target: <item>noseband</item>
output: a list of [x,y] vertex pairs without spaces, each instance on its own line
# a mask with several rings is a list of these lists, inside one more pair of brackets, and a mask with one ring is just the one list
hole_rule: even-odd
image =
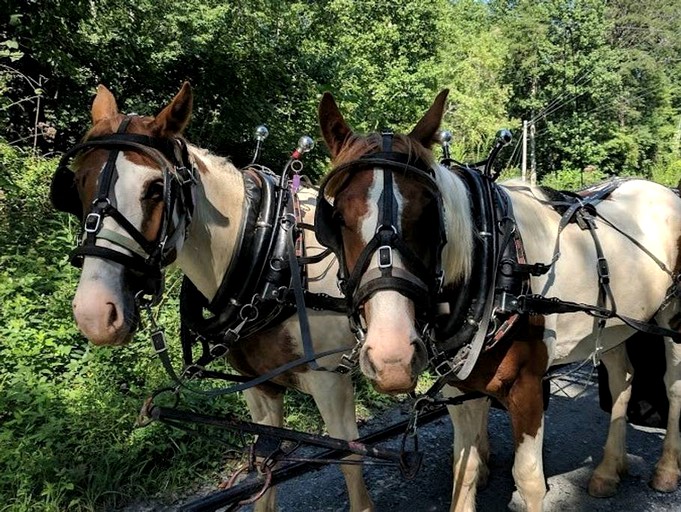
[[[339,261],[339,285],[348,302],[348,313],[356,328],[360,326],[360,312],[367,300],[377,292],[385,290],[396,291],[414,302],[418,319],[426,325],[432,317],[434,301],[442,286],[441,252],[446,242],[441,195],[432,170],[426,162],[409,154],[393,151],[393,133],[385,130],[382,134],[382,152],[368,154],[335,168],[321,184],[315,222],[318,240],[336,253]],[[333,178],[345,173],[342,184],[337,189],[336,195],[346,188],[355,172],[372,167],[383,173],[383,189],[378,202],[379,215],[375,233],[360,254],[352,272],[348,271],[340,229],[334,222],[335,208],[326,200],[325,188]],[[399,173],[420,184],[437,202],[438,212],[439,236],[433,242],[434,265],[429,269],[421,259],[408,245],[403,238],[396,196],[394,173]],[[394,251],[398,252],[405,269],[394,266]],[[377,267],[368,269],[371,259],[376,254]]]
[[[60,193],[59,189],[68,179],[73,180],[73,171],[67,166],[75,155],[95,149],[109,151],[106,162],[99,173],[97,194],[83,223],[79,245],[70,253],[70,262],[77,267],[81,267],[85,257],[94,257],[118,263],[139,276],[142,283],[140,292],[155,299],[161,296],[162,288],[162,269],[175,260],[177,253],[176,246],[190,224],[194,204],[193,189],[195,182],[195,171],[189,156],[186,144],[181,138],[159,138],[136,134],[125,133],[131,120],[129,115],[121,123],[116,133],[91,139],[76,145],[62,156],[52,184],[52,195]],[[160,228],[154,240],[150,241],[117,209],[114,187],[119,174],[115,163],[120,151],[134,151],[150,158],[161,168],[163,179],[163,210]],[[105,217],[111,217],[126,234],[103,227]],[[104,240],[131,253],[97,245],[98,240]]]

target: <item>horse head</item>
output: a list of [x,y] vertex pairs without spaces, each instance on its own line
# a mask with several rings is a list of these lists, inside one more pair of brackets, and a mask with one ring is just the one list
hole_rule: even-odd
[[83,220],[82,238],[72,254],[72,263],[83,267],[73,304],[73,313],[80,331],[95,345],[121,345],[130,340],[138,324],[140,297],[160,297],[164,267],[174,259],[182,243],[191,210],[191,164],[181,135],[190,118],[192,106],[192,91],[186,82],[173,100],[154,117],[120,114],[113,94],[103,85],[99,86],[91,109],[92,125],[82,142],[65,154],[53,179],[51,190],[51,202],[59,210],[71,213]]
[[413,391],[419,373],[425,369],[429,359],[424,338],[435,297],[442,282],[440,258],[445,241],[442,213],[442,199],[434,176],[435,160],[430,150],[440,124],[448,91],[440,93],[431,107],[407,136],[386,131],[363,136],[353,133],[330,94],[325,94],[319,108],[321,130],[331,153],[334,167],[322,184],[315,225],[318,239],[337,253],[342,268],[340,282],[346,296],[350,297],[351,318],[357,330],[366,334],[360,354],[360,368],[379,391],[390,393]]

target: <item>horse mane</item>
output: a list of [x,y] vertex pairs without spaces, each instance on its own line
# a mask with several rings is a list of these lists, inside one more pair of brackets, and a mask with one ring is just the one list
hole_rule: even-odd
[[[365,135],[359,135],[352,133],[345,141],[340,151],[333,159],[332,163],[334,167],[339,167],[343,164],[357,160],[366,155],[382,151],[382,136],[378,133],[372,133]],[[432,152],[406,135],[400,134],[395,134],[393,138],[393,149],[395,152],[406,153],[412,160],[420,159],[433,167],[435,161]],[[343,186],[346,176],[336,177],[331,175],[325,188],[325,193],[329,198],[333,198]]]
[[[339,166],[350,161],[356,160],[365,155],[368,154],[382,151],[382,136],[378,133],[372,133],[367,135],[361,135],[351,134],[344,143],[340,151],[333,160],[333,166]],[[431,151],[412,139],[406,135],[396,133],[393,137],[393,151],[409,154],[410,157],[414,156],[429,164],[434,164],[434,157]]]
[[475,229],[471,209],[471,202],[468,190],[457,172],[451,170],[441,165],[434,165],[436,179],[441,192],[443,205],[445,226],[447,241],[442,254],[442,263],[445,274],[445,284],[449,284],[466,282],[472,274]]

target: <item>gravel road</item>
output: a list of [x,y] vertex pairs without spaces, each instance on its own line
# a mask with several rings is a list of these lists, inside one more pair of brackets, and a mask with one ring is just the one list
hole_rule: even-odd
[[[590,368],[586,368],[556,380],[552,385],[551,403],[545,418],[544,464],[549,490],[545,500],[545,512],[581,511],[588,512],[611,511],[654,512],[681,511],[681,490],[667,495],[654,491],[647,484],[661,450],[664,430],[628,426],[628,451],[629,473],[621,482],[618,494],[614,498],[600,499],[590,497],[586,491],[590,474],[600,460],[610,417],[599,409],[595,373],[592,378]],[[422,468],[414,480],[404,480],[396,468],[375,466],[364,469],[377,512],[433,512],[448,511],[452,481],[451,459],[452,427],[447,416],[419,429],[419,447],[425,455]],[[489,428],[491,448],[489,485],[478,493],[478,511],[484,512],[524,510],[512,479],[513,447],[509,422],[506,412],[492,409]],[[337,467],[328,467],[279,485],[280,511],[285,512],[342,512],[348,510],[344,481]],[[407,417],[406,409],[396,408],[369,422],[362,429],[362,434],[377,430],[390,423]],[[179,510],[179,506],[171,507],[149,504],[126,508],[126,512],[148,512],[160,510]],[[397,449],[397,440],[386,444]]]

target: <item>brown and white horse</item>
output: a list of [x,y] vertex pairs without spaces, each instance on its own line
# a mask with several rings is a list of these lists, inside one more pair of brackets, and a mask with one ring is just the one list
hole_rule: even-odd
[[[189,159],[196,169],[193,216],[186,233],[173,238],[178,266],[209,301],[214,297],[230,263],[240,257],[235,248],[247,215],[244,174],[228,160],[191,145],[186,145]],[[107,257],[91,257],[86,252],[79,283],[73,302],[73,314],[80,330],[94,345],[123,345],[132,339],[139,314],[134,298],[139,288],[135,280],[138,276],[126,269],[125,258],[119,262]],[[266,425],[283,426],[283,393],[288,386],[312,395],[331,436],[352,440],[358,437],[352,383],[349,376],[327,371],[311,371],[306,366],[296,368],[262,385],[243,391],[253,420]],[[109,198],[123,217],[150,242],[155,241],[162,221],[164,196],[163,177],[158,162],[144,152],[125,147],[119,151],[115,161],[116,175]],[[228,355],[233,366],[246,375],[258,376],[298,358],[303,353],[296,316],[270,328],[240,341]],[[137,136],[173,143],[179,140],[192,112],[192,91],[186,82],[180,91],[156,117],[131,116],[124,133],[133,135],[132,142],[147,140]],[[76,195],[67,187],[53,187],[53,201],[59,209],[87,215],[98,189],[103,167],[113,151],[95,146],[74,161]],[[310,328],[316,353],[354,344],[344,316],[332,313],[309,311]],[[124,119],[111,92],[100,84],[92,106],[92,125],[84,141],[102,139],[118,132]],[[363,479],[361,466],[347,465],[342,468],[347,483],[352,511],[370,511],[373,507]],[[103,218],[103,229],[108,230],[108,239],[97,239],[96,245],[131,257],[131,251],[119,239],[130,238],[130,230],[125,230],[111,215]],[[327,260],[309,267],[310,290],[338,296],[333,270]],[[299,194],[304,221],[311,223],[313,219],[316,191],[304,187]],[[276,511],[275,493],[272,489],[254,506],[257,511]],[[339,354],[325,357],[319,361],[320,366],[334,368],[339,361]],[[319,251],[319,244],[310,235],[305,241],[309,255]]]
[[[416,161],[426,162],[426,172],[433,177],[441,198],[440,214],[447,240],[441,255],[445,290],[461,295],[473,282],[475,238],[490,235],[475,230],[470,193],[460,173],[437,164],[430,150],[440,124],[447,94],[444,90],[410,134],[392,136],[392,151],[406,156],[387,173],[385,134],[362,136],[352,132],[329,93],[323,97],[319,110],[321,129],[333,157],[334,168],[322,191],[334,211],[326,218],[342,239],[342,253],[350,276],[360,260],[365,282],[389,266],[393,271],[392,281],[403,283],[401,292],[382,285],[367,287],[358,306],[366,333],[360,357],[361,371],[384,393],[412,391],[419,375],[427,366],[428,358],[417,316],[422,305],[407,292],[416,289],[413,260],[419,258],[425,267],[432,263],[438,242],[438,213],[432,214],[433,193],[410,173],[401,170]],[[465,391],[479,391],[500,401],[510,414],[515,443],[514,480],[529,511],[541,511],[546,490],[542,459],[544,425],[542,379],[550,366],[588,360],[598,343],[594,317],[579,313],[536,315],[525,319],[523,326],[481,355],[469,376],[462,381],[449,381],[445,390],[450,397]],[[597,234],[610,269],[610,283],[618,313],[646,321],[653,319],[660,325],[678,331],[681,323],[681,300],[669,292],[681,269],[681,200],[672,190],[645,180],[625,181],[597,206]],[[608,318],[601,336],[602,360],[608,370],[613,409],[604,456],[590,479],[589,493],[604,497],[615,493],[621,476],[626,470],[625,415],[631,391],[632,369],[623,343],[634,330],[615,318]],[[474,511],[477,486],[486,482],[489,451],[487,433],[489,400],[483,397],[449,408],[454,427],[454,475],[451,511]],[[590,232],[572,222],[560,234],[560,255],[550,272],[530,279],[533,292],[578,303],[597,304],[599,293],[596,248]],[[520,182],[501,184],[512,204],[517,229],[522,236],[528,264],[551,262],[560,219],[543,190]],[[670,407],[664,448],[651,483],[656,490],[671,491],[677,488],[681,465],[679,418],[681,411],[681,346],[666,338],[666,386]],[[402,239],[402,245],[377,250],[368,260],[364,251],[385,226],[384,216],[392,211],[397,225],[388,227]],[[386,194],[393,197],[388,208]],[[607,218],[617,229],[602,220]]]

